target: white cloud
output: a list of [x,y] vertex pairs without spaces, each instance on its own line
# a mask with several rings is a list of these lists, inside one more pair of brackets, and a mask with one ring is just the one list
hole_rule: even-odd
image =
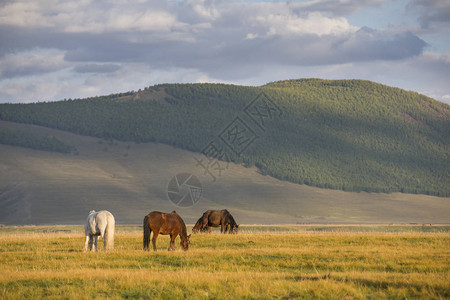
[[174,28],[179,27],[183,27],[183,24],[177,22],[176,16],[166,11],[148,10],[142,11],[126,9],[112,9],[104,12],[100,10],[93,11],[88,14],[83,13],[78,16],[68,16],[68,18],[75,18],[79,20],[77,22],[69,23],[61,29],[66,32],[87,33],[95,33],[120,32],[127,31],[125,32],[147,31],[168,32]]
[[259,26],[266,26],[269,28],[268,35],[277,35],[286,36],[310,34],[319,36],[328,35],[337,35],[346,34],[350,32],[355,32],[358,28],[350,25],[346,19],[342,18],[332,18],[323,16],[321,13],[313,12],[309,13],[304,17],[292,14],[288,14],[288,11],[287,14],[270,14],[266,16],[260,15],[254,20],[260,23]]
[[0,25],[6,25],[24,27],[28,27],[32,26],[39,27],[47,27],[51,25],[42,13],[41,7],[39,2],[35,1],[32,2],[28,1],[18,1],[16,2],[6,3],[2,6],[0,6]]
[[187,0],[186,3],[187,7],[189,7],[199,16],[207,19],[212,20],[216,19],[220,17],[220,13],[218,9],[214,6],[214,1],[208,0]]
[[249,40],[257,38],[259,35],[255,33],[248,33],[246,37],[245,38],[245,39],[249,39]]
[[178,26],[183,25],[177,23],[176,16],[171,13],[168,6],[162,7],[158,6],[156,1],[151,1],[145,5],[136,1],[119,5],[104,3],[104,1],[81,1],[49,0],[43,1],[24,0],[0,5],[0,25],[4,25],[31,28],[44,28],[48,27],[57,32],[81,32],[98,33],[120,31],[153,31],[170,30],[172,26]]
[[52,52],[44,54],[36,53],[22,53],[7,55],[0,60],[0,79],[18,77],[42,74],[57,71],[65,68],[69,65],[64,60],[64,55],[60,52],[50,51]]

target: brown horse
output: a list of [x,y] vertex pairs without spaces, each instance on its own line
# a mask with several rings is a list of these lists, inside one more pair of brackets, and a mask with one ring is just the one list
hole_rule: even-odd
[[175,250],[174,246],[176,237],[179,235],[181,240],[180,244],[183,250],[188,250],[190,242],[189,240],[190,236],[187,235],[186,227],[184,222],[180,216],[174,211],[170,213],[166,213],[154,211],[145,216],[143,224],[143,244],[144,250],[149,250],[150,235],[153,230],[153,235],[152,242],[154,251],[156,251],[156,240],[159,234],[166,235],[170,235],[170,242],[169,246],[168,251]]
[[206,231],[210,232],[212,227],[221,227],[221,233],[237,233],[239,225],[235,221],[231,214],[225,209],[223,210],[209,210],[205,212],[202,216],[196,223],[192,231],[195,233],[201,231]]
[[[203,214],[197,221],[194,226],[192,230],[193,233],[204,232],[208,231],[207,224],[203,224]],[[207,213],[206,211],[205,213]]]

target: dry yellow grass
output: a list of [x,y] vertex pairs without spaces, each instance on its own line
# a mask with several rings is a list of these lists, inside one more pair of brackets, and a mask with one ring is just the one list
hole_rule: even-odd
[[22,233],[0,232],[0,299],[51,298],[79,299],[102,298],[117,299],[121,298],[202,299],[224,299],[241,298],[264,299],[268,298],[291,299],[295,298],[352,299],[421,298],[438,299],[450,297],[450,237],[448,233],[426,233],[402,232],[398,233],[326,232],[258,232],[255,228],[254,232],[244,232],[237,235],[203,234],[193,235],[190,251],[167,252],[169,238],[161,235],[158,239],[158,252],[142,252],[142,233],[138,231],[127,232],[119,230],[116,235],[116,246],[114,252],[82,253],[84,238],[82,232],[64,233]]

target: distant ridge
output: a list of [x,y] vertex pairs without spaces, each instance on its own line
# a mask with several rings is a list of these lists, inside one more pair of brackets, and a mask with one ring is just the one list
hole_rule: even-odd
[[[449,171],[450,163],[448,149],[450,139],[449,106],[425,96],[372,82],[360,80],[340,80],[299,79],[274,82],[258,87],[254,87],[220,84],[167,84],[148,87],[142,90],[105,96],[45,103],[0,105],[0,120],[39,125],[98,138],[140,143],[153,142],[166,144],[196,152],[204,150],[211,142],[217,143],[231,161],[248,166],[256,166],[260,172],[282,180],[324,188],[350,191],[383,192],[388,193],[397,192],[432,195],[446,197],[450,196]],[[251,140],[249,145],[229,146],[222,135],[238,126],[244,126],[254,134],[241,138],[240,142]]]

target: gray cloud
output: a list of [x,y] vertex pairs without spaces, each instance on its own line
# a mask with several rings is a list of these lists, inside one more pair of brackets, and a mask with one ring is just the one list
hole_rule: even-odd
[[73,69],[78,73],[112,73],[117,71],[121,69],[120,65],[114,64],[84,64],[82,65],[77,66]]
[[[193,40],[164,40],[158,32],[135,32],[131,34],[121,32],[107,33],[80,33],[46,32],[27,30],[12,30],[2,36],[11,35],[9,48],[2,47],[3,54],[13,47],[16,51],[33,47],[43,47],[56,48],[66,52],[64,58],[67,62],[126,63],[144,63],[156,68],[195,68],[211,75],[233,74],[233,70],[242,69],[252,70],[251,66],[277,64],[318,65],[362,61],[404,59],[421,53],[427,44],[410,32],[393,33],[386,30],[374,30],[366,28],[355,31],[350,28],[340,34],[316,34],[294,28],[294,32],[282,32],[284,24],[272,24],[245,26],[245,16],[240,16],[237,21],[235,15],[228,20],[225,15],[220,21],[212,22],[210,28],[203,29],[195,35]],[[33,36],[26,46],[25,42],[13,43],[12,36],[19,36],[21,41]],[[269,34],[271,26],[278,26],[279,34]],[[84,67],[75,67],[76,72],[89,72]],[[236,72],[234,78],[245,76],[244,71]],[[255,38],[247,38],[249,33],[254,33]],[[193,32],[187,32],[185,36],[191,36]]]
[[325,13],[332,15],[345,15],[356,12],[366,7],[377,6],[381,5],[383,3],[389,0],[354,0],[344,1],[328,0],[316,1],[310,0],[312,1],[307,1],[296,4],[293,4],[299,9],[305,11],[317,11]]
[[412,33],[411,32],[391,33],[389,31],[375,30],[365,27],[364,27],[357,31],[355,35],[337,46],[337,50],[342,53],[342,57],[347,58],[347,62],[352,61],[386,60],[399,60],[421,54],[427,44],[421,39]]
[[448,30],[450,26],[450,1],[440,0],[411,0],[407,7],[408,11],[417,13],[420,23],[424,28],[428,28],[434,26],[445,26]]

